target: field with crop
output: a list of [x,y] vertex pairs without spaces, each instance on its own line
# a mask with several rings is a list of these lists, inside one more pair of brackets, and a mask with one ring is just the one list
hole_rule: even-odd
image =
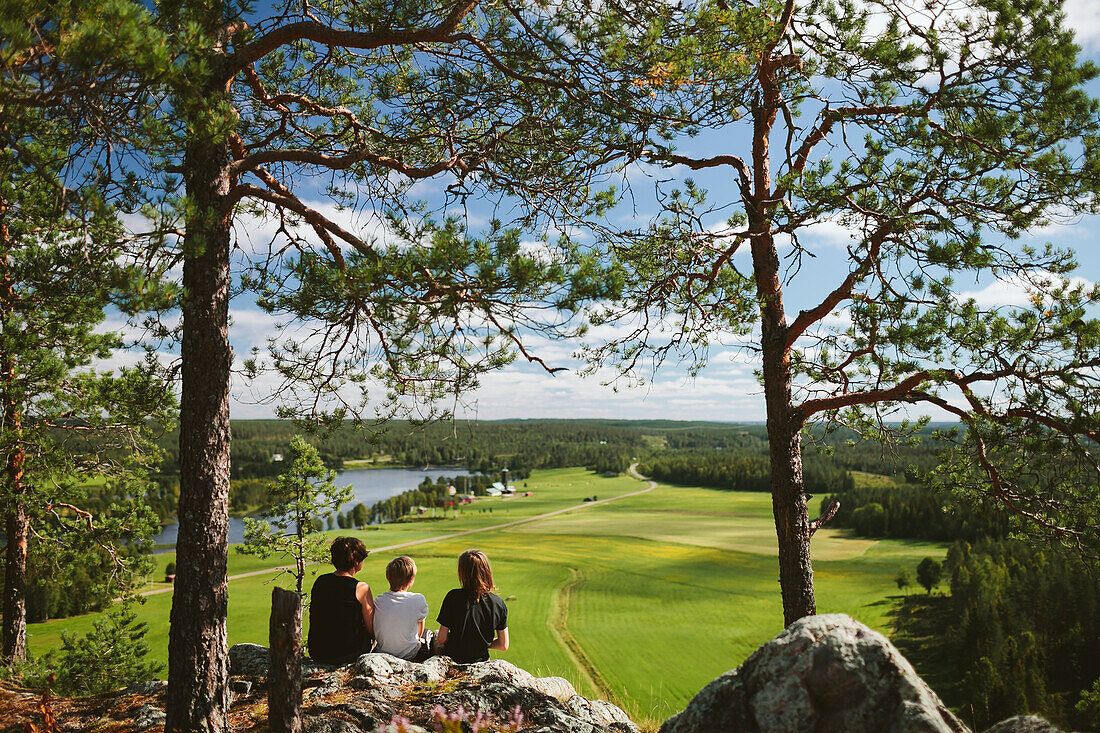
[[[660,720],[679,709],[711,678],[739,664],[752,650],[781,630],[782,621],[770,503],[768,495],[663,485],[649,492],[600,503],[582,503],[585,497],[611,498],[639,491],[648,485],[628,477],[604,478],[577,468],[536,472],[526,483],[533,496],[481,499],[454,518],[396,524],[355,532],[374,552],[360,576],[378,592],[385,589],[384,566],[396,553],[414,556],[420,569],[414,590],[425,593],[434,612],[446,591],[456,585],[455,558],[465,547],[480,546],[492,560],[498,591],[508,602],[512,648],[501,656],[536,674],[566,676],[583,694],[609,697],[641,720]],[[888,613],[898,592],[892,580],[900,567],[913,568],[925,555],[942,556],[945,547],[928,543],[852,538],[842,531],[823,529],[813,540],[819,612],[844,612],[889,633]],[[229,643],[265,643],[272,571],[230,581]],[[147,596],[138,616],[149,625],[148,638],[154,658],[166,662],[170,591]],[[80,633],[90,628],[93,615],[32,625],[29,629],[30,650],[36,654],[59,645],[61,631]],[[230,574],[262,571],[274,563],[231,553]],[[577,509],[513,526],[495,527],[577,505]],[[165,584],[152,582],[149,590],[169,590]],[[158,555],[160,569],[173,557]]]

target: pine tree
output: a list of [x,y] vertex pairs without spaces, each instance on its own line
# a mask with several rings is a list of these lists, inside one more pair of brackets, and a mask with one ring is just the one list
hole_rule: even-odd
[[[0,507],[4,516],[6,542],[3,659],[17,662],[25,657],[28,536],[71,540],[77,532],[108,556],[112,570],[96,580],[107,594],[124,593],[141,557],[119,550],[120,542],[138,545],[154,531],[155,519],[137,498],[94,513],[82,507],[84,493],[78,486],[92,476],[134,481],[144,460],[156,453],[146,431],[151,418],[165,419],[172,400],[155,360],[110,373],[92,371],[93,361],[109,357],[124,344],[121,334],[101,330],[108,306],[124,316],[167,303],[172,294],[128,252],[113,200],[132,200],[134,180],[114,180],[107,169],[113,160],[103,126],[117,125],[111,135],[137,134],[143,124],[133,113],[139,106],[140,89],[113,86],[125,73],[89,49],[110,29],[119,44],[146,35],[129,3],[50,4],[31,1],[5,4],[0,16],[6,42],[0,52],[0,298],[0,454],[4,462]],[[139,484],[125,483],[120,491],[141,496]],[[147,57],[149,75],[160,61]]]
[[[765,404],[785,623],[816,612],[809,540],[827,518],[809,519],[802,450],[808,426],[851,426],[859,436],[890,442],[910,440],[929,410],[945,413],[963,426],[940,437],[952,444],[933,480],[940,487],[1001,503],[1015,518],[1015,528],[1070,543],[1095,557],[1100,524],[1094,457],[1100,426],[1095,370],[1100,364],[1100,322],[1089,316],[1100,289],[1072,281],[1073,253],[1017,241],[1045,224],[1095,210],[1100,190],[1099,106],[1084,90],[1098,69],[1080,62],[1058,0],[1009,0],[993,3],[932,0],[912,9],[884,0],[854,3],[843,0],[712,0],[687,4],[632,3],[595,9],[587,1],[562,5],[586,28],[621,27],[616,43],[577,31],[578,42],[605,46],[606,73],[634,79],[639,92],[618,113],[635,124],[634,144],[654,166],[728,176],[712,193],[688,177],[662,192],[663,213],[653,225],[605,237],[606,248],[624,269],[622,296],[596,322],[629,324],[629,334],[592,351],[593,365],[612,364],[634,376],[645,358],[676,360],[694,373],[705,366],[711,344],[739,345],[757,358]],[[1030,300],[1011,306],[988,306],[964,295],[962,284],[995,279],[1020,286]],[[850,236],[843,249],[816,247],[810,234],[819,226],[838,227]],[[692,136],[704,134],[723,149],[696,154]],[[811,263],[816,257],[841,259],[836,270]],[[796,312],[789,309],[792,292],[807,302]]]
[[316,448],[299,435],[292,439],[288,455],[289,463],[269,492],[269,503],[261,513],[262,520],[245,518],[245,542],[237,548],[239,553],[254,555],[264,558],[277,555],[293,560],[296,592],[301,596],[307,565],[326,561],[328,557],[327,544],[322,538],[314,537],[313,517],[319,512],[333,512],[353,497],[352,486],[338,487],[333,483],[337,473],[324,466]]

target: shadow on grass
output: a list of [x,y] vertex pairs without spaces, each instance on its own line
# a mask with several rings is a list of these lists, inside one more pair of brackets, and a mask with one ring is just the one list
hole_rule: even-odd
[[938,595],[913,594],[903,598],[889,614],[894,629],[891,640],[899,650],[910,662],[916,671],[948,706],[954,708],[957,703],[957,690],[959,682],[954,676],[953,666],[950,661],[955,650],[948,642],[943,631],[951,626],[956,620],[953,615],[950,598]]

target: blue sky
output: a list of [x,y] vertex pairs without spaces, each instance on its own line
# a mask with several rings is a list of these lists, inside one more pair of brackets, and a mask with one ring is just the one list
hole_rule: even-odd
[[[543,341],[533,343],[536,353],[551,365],[571,368],[552,376],[539,368],[518,363],[481,379],[481,387],[454,406],[460,417],[486,419],[521,418],[594,418],[759,421],[764,419],[763,399],[753,373],[754,360],[737,350],[716,343],[711,349],[708,367],[691,379],[678,364],[669,363],[655,373],[646,372],[644,385],[633,387],[621,382],[613,386],[605,383],[615,375],[608,373],[582,377],[575,371],[584,365],[573,356],[579,344]],[[1035,233],[1034,239],[1074,249],[1080,262],[1079,276],[1091,282],[1100,282],[1100,251],[1096,243],[1100,217],[1077,217]],[[233,301],[231,339],[239,360],[255,345],[262,346],[274,330],[275,320],[258,310],[244,295]],[[811,265],[831,282],[843,262],[843,248],[848,236],[839,225],[823,224],[802,238],[818,256]],[[1100,3],[1096,0],[1066,0],[1068,23],[1075,31],[1084,56],[1100,63]],[[271,417],[274,407],[264,399],[270,395],[273,382],[266,377],[250,384],[235,375],[233,389],[233,418]],[[960,290],[988,304],[1018,302],[1020,290],[1011,283],[979,282],[960,284]],[[239,222],[237,233],[243,247],[266,245],[272,226],[262,221]],[[802,289],[788,294],[788,313],[797,309],[799,295],[811,294]],[[586,340],[593,342],[615,334],[609,329],[595,329]],[[640,170],[630,174],[640,189],[648,186]],[[366,216],[348,221],[366,229],[374,226]],[[716,189],[725,183],[711,178],[705,185]],[[430,197],[432,183],[427,183],[419,193]],[[1100,98],[1100,83],[1094,83],[1090,91]]]

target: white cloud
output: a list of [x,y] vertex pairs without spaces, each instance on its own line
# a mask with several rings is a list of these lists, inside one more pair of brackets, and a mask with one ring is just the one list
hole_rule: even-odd
[[1066,26],[1074,30],[1076,42],[1088,51],[1095,51],[1100,49],[1100,4],[1095,0],[1065,0],[1063,8],[1066,14]]
[[811,245],[816,244],[832,247],[843,250],[847,248],[852,241],[860,234],[835,220],[824,220],[801,228],[799,232],[799,239],[805,244]]
[[[1031,305],[1031,293],[1035,292],[1035,286],[1020,277],[1013,277],[998,280],[981,289],[961,292],[956,296],[959,301],[973,299],[979,308],[1011,307],[1026,307]],[[1096,288],[1096,283],[1080,277],[1069,278],[1069,287]],[[1055,285],[1059,283],[1059,276],[1038,274],[1031,281],[1040,284],[1045,281]]]

